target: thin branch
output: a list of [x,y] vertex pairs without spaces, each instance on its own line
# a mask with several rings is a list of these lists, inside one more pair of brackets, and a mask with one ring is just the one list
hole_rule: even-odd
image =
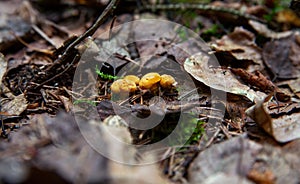
[[[71,55],[71,54],[74,50],[75,47],[79,44],[85,39],[90,36],[92,36],[103,23],[116,8],[116,7],[120,0],[111,0],[107,7],[104,10],[101,14],[96,20],[94,24],[81,35],[77,38],[70,44],[69,44],[65,50],[62,54],[62,55],[58,57],[50,67],[46,68],[45,72],[46,74],[51,73],[53,73],[50,71],[55,69],[54,68],[58,65],[60,65],[67,61],[67,60]],[[47,77],[52,79],[52,77],[48,75],[46,76],[42,76],[40,80],[44,81]],[[34,87],[34,89],[41,87],[41,85],[37,85],[39,86]],[[42,84],[46,84],[47,82],[43,81]],[[73,63],[73,58],[72,61]]]
[[49,71],[54,65],[62,63],[68,56],[74,48],[86,38],[93,35],[97,30],[103,23],[113,11],[116,7],[120,0],[111,0],[111,2],[109,4],[102,13],[97,19],[95,23],[87,30],[70,44],[68,46],[61,56],[62,57],[60,57],[54,61],[54,64],[47,70]]

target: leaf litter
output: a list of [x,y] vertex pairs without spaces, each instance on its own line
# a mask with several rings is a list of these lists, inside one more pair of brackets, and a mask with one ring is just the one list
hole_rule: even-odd
[[[105,39],[91,44],[100,49],[93,49],[84,59],[93,58],[95,66],[99,66],[99,73],[110,77],[95,77],[95,71],[89,70],[82,73],[97,84],[97,94],[87,99],[80,99],[91,92],[88,86],[92,84],[82,80],[78,87],[79,91],[72,91],[72,79],[79,59],[74,56],[82,54],[93,40],[91,37],[84,42],[76,42],[78,37],[72,37],[73,33],[83,34],[88,26],[94,23],[91,18],[98,14],[99,8],[106,7],[107,1],[72,1],[49,4],[50,12],[43,12],[44,2],[33,1],[26,2],[11,16],[5,10],[1,15],[0,49],[2,53],[0,67],[0,96],[1,136],[0,177],[2,181],[11,183],[44,181],[36,175],[52,175],[51,179],[64,182],[81,182],[142,183],[217,183],[224,180],[233,183],[299,183],[299,176],[300,167],[298,159],[299,129],[299,34],[294,28],[299,26],[293,14],[283,11],[270,22],[260,21],[272,9],[270,4],[257,5],[245,4],[241,2],[225,4],[218,2],[210,3],[211,6],[182,6],[182,11],[197,8],[196,15],[214,15],[205,19],[207,25],[218,25],[218,34],[223,33],[222,37],[213,34],[209,45],[213,52],[195,44],[194,39],[185,39],[184,31],[170,36],[162,31],[162,36],[157,43],[146,41],[130,44],[124,47],[123,42],[135,38],[150,38],[154,35],[144,27],[136,27],[132,33],[132,25],[118,29],[112,29]],[[181,109],[185,111],[186,123],[182,130],[195,132],[191,138],[181,149],[165,148],[165,157],[159,163],[147,166],[135,167],[118,164],[97,153],[84,140],[72,116],[61,111],[78,111],[84,120],[79,122],[91,135],[99,137],[99,142],[105,145],[109,154],[128,153],[132,159],[139,150],[129,150],[108,140],[103,130],[108,129],[126,142],[143,145],[170,133],[169,128],[177,124],[176,117]],[[131,95],[127,102],[112,102],[110,89],[115,73],[121,70],[123,76],[130,74],[141,76],[150,70],[170,71],[170,75],[187,72],[194,80],[197,89],[191,92],[188,84],[177,79],[182,90],[165,92],[161,95],[168,103],[162,104],[150,98],[153,94],[141,91]],[[135,113],[145,117],[154,104],[157,113],[168,112],[167,116],[158,127],[145,131],[131,129],[127,127],[133,120],[126,114]],[[188,19],[174,19],[171,14],[138,13],[130,14],[130,5],[123,9],[116,8],[117,18],[113,21],[117,26],[142,17],[176,20],[182,24],[188,23]],[[212,89],[224,92],[227,96],[227,101],[220,101],[211,105],[212,97],[210,93]],[[91,114],[80,107],[97,105],[97,114]],[[108,21],[98,30],[97,35],[115,25]],[[178,65],[177,70],[169,70],[171,57]],[[124,116],[115,116],[114,105],[124,112]],[[111,52],[113,57],[104,62],[100,56]],[[197,122],[197,129],[188,130],[189,124]],[[9,3],[0,2],[7,8],[18,1],[14,0]],[[236,17],[246,19],[230,25]],[[165,11],[175,11],[172,6],[165,6]],[[155,159],[148,155],[143,155],[138,158]],[[216,54],[219,64],[210,58]],[[190,118],[190,114],[196,114],[196,121]],[[185,48],[193,53],[188,53],[178,48]],[[121,40],[115,39],[119,34],[123,34]],[[160,8],[159,4],[152,3],[151,6]],[[70,25],[71,20],[76,20],[77,24]],[[279,27],[275,31],[270,28],[275,25]],[[177,99],[183,99],[184,103],[179,104]],[[82,11],[78,11],[77,5],[81,5]],[[217,22],[224,16],[226,21]],[[221,113],[221,109],[225,109],[225,116]],[[64,12],[57,12],[57,6]],[[76,99],[78,103],[72,103],[72,99]],[[121,68],[129,63],[130,67]],[[245,16],[237,12],[243,11]],[[208,119],[214,120],[208,124]],[[123,50],[116,50],[119,46]],[[156,26],[155,21],[151,26]]]

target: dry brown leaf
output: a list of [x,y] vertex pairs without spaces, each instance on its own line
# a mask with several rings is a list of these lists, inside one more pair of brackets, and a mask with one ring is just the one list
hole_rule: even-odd
[[251,72],[256,70],[260,71],[264,69],[261,53],[261,49],[257,46],[255,42],[255,38],[254,34],[246,30],[241,27],[238,27],[231,33],[222,37],[219,41],[218,39],[215,44],[212,44],[213,49],[217,51],[218,52],[225,52],[233,56],[233,57],[241,62],[246,61],[253,61],[255,65],[249,65],[247,70]]
[[7,113],[7,114],[16,116],[20,115],[23,111],[27,109],[27,105],[28,105],[27,101],[23,93],[19,95],[12,98],[14,99],[7,100],[3,100],[1,106],[2,104],[2,111]]
[[285,24],[288,24],[293,25],[299,27],[300,25],[300,19],[295,12],[289,9],[284,9],[286,10],[283,10],[277,13],[276,18],[277,22]]
[[31,32],[30,34],[31,26],[21,18],[17,16],[12,16],[4,14],[0,14],[0,52],[2,52],[13,47],[20,46],[21,44],[18,40],[19,38],[23,39],[27,38],[33,34]]
[[7,63],[2,53],[0,53],[0,88],[2,85],[2,79],[4,75],[7,70]]
[[[250,169],[255,160],[255,155],[260,149],[261,151],[262,146],[252,141],[246,139],[242,136],[231,139],[220,144],[214,145],[204,151],[197,156],[191,165],[188,172],[189,183],[210,183],[211,181],[215,181],[212,183],[220,183],[220,179],[226,179],[230,183],[234,182],[239,181],[238,183],[244,182],[247,183],[251,183],[245,176]],[[216,181],[215,177],[217,177],[219,181]],[[232,180],[228,179],[232,177]]]
[[[87,122],[79,119],[76,122],[72,115],[60,112],[55,118],[45,115],[34,115],[29,124],[18,131],[11,134],[10,142],[0,142],[0,181],[10,181],[10,183],[31,183],[30,181],[35,181],[41,183],[46,181],[52,183],[105,183],[109,180],[112,183],[140,183],[144,184],[153,183],[168,183],[160,174],[156,164],[151,164],[139,166],[132,166],[116,162],[112,158],[107,158],[101,153],[106,152],[113,157],[113,155],[123,155],[123,162],[128,163],[129,159],[134,159],[135,154],[135,150],[128,150],[125,144],[116,144],[117,140],[111,139],[111,133],[120,140],[130,144],[131,138],[127,128],[125,127],[111,127],[101,124],[101,122],[91,121]],[[105,150],[100,153],[90,141],[94,138]],[[83,139],[81,131],[85,132],[90,135],[90,139]],[[52,177],[39,177],[39,175],[45,176],[49,175]],[[1,169],[6,167],[6,170]]]
[[231,68],[230,70],[237,76],[241,78],[243,82],[253,87],[255,87],[259,90],[267,94],[268,94],[274,91],[276,96],[279,101],[288,101],[290,98],[290,96],[284,93],[271,81],[260,72],[258,71],[256,71],[253,73],[248,72],[240,68]]
[[261,150],[255,155],[255,162],[252,166],[251,170],[249,171],[247,175],[249,179],[258,184],[271,184],[292,183],[299,183],[299,171],[294,163],[296,162],[291,159],[297,157],[297,154],[292,154],[286,153],[279,147],[272,146],[265,144]]
[[296,32],[292,35],[284,38],[273,40],[265,44],[263,50],[263,57],[264,61],[269,69],[272,71],[275,77],[284,79],[291,78],[296,78],[300,76],[300,37],[299,33]]
[[214,67],[215,63],[211,63],[210,57],[205,54],[201,52],[192,56],[185,61],[184,65],[184,69],[189,73],[197,80],[214,89],[220,90],[226,92],[244,96],[253,102],[257,99],[257,100],[263,98],[264,94],[256,92],[251,89],[246,85],[242,84],[231,72],[230,70],[222,69],[219,67]]
[[296,111],[297,112],[292,112],[293,109],[300,109],[299,104],[293,103],[297,106],[293,106],[292,109],[286,109],[288,106],[281,108],[283,109],[273,110],[278,112],[275,114],[271,112],[274,105],[270,100],[273,95],[270,95],[264,99],[260,101],[255,105],[247,109],[246,113],[268,133],[272,136],[279,142],[287,142],[295,139],[300,138],[300,125],[299,121],[300,117],[300,113]]
[[294,33],[291,31],[280,32],[278,33],[271,30],[264,24],[257,22],[258,21],[249,20],[249,24],[253,27],[252,28],[260,34],[268,38],[270,38],[277,39],[286,37],[291,35]]

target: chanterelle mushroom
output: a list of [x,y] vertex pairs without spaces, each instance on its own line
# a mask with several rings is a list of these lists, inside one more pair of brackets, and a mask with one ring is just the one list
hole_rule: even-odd
[[136,91],[137,88],[135,82],[134,82],[130,80],[122,79],[117,79],[119,80],[114,81],[111,86],[111,91],[114,93],[128,92],[132,92]]
[[161,77],[160,84],[162,88],[166,88],[168,89],[173,87],[176,83],[175,79],[170,75],[165,74],[161,75]]
[[158,73],[152,72],[150,73],[149,73],[143,76],[139,82],[139,87],[142,89],[150,89],[155,85],[161,80],[161,76]]

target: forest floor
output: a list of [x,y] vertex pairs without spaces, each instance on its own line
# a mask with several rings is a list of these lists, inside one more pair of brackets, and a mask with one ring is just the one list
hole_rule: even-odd
[[259,1],[240,1],[236,0],[214,1],[173,0],[169,1],[109,0],[70,0],[66,1],[34,0],[2,0],[0,4],[0,177],[1,183],[194,183],[257,183],[261,184],[286,183],[300,183],[300,82],[300,33],[299,3],[273,0]]

